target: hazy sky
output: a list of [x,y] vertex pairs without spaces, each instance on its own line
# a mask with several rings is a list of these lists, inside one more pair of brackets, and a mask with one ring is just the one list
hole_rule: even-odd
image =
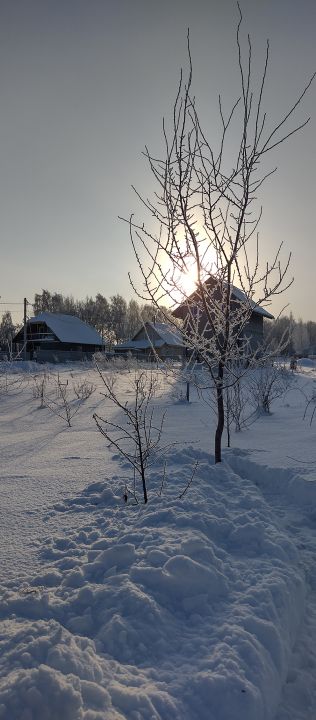
[[[100,292],[108,297],[118,292],[128,299],[133,296],[126,273],[136,267],[126,226],[116,218],[135,210],[141,219],[141,209],[131,189],[131,184],[150,194],[153,182],[141,154],[146,143],[153,152],[160,149],[162,117],[170,114],[181,68],[186,62],[186,28],[190,27],[194,74],[194,91],[211,138],[214,106],[221,91],[226,108],[238,94],[235,37],[238,10],[234,0],[0,0],[0,167],[1,301],[31,300],[43,287],[80,298]],[[263,259],[270,256],[279,242],[284,241],[284,258],[290,250],[293,254],[291,269],[296,285],[271,309],[276,311],[288,301],[295,316],[316,320],[316,256],[314,227],[316,136],[316,81],[296,116],[299,122],[311,115],[309,126],[274,154],[270,164],[280,167],[261,192],[264,214],[260,232]],[[255,70],[264,59],[264,43],[268,36],[271,50],[265,108],[272,118],[277,118],[293,103],[316,66],[316,0],[240,0],[245,25],[252,37]]]

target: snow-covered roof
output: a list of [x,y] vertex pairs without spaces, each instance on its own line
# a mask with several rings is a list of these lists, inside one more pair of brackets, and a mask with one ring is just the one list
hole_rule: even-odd
[[[236,299],[240,301],[248,304],[252,310],[252,312],[262,316],[268,319],[274,319],[274,316],[270,313],[263,307],[252,300],[239,288],[231,284],[232,294]],[[187,301],[193,301],[197,294],[196,289],[185,302],[180,303],[179,307],[186,305]],[[210,276],[205,283],[206,286],[212,282],[219,283],[216,277]],[[174,313],[177,317],[177,308]],[[227,287],[226,282],[222,285]]]
[[77,317],[59,313],[42,312],[38,315],[29,319],[28,324],[35,324],[43,321],[48,327],[61,342],[66,342],[91,345],[103,345],[102,339],[99,333],[92,327]]
[[[164,344],[178,346],[184,346],[183,336],[180,330],[178,330],[168,323],[146,322],[144,327],[150,327],[157,333]],[[157,340],[153,343],[156,344]]]
[[232,293],[238,301],[249,303],[254,313],[259,314],[268,319],[274,319],[274,316],[270,313],[263,307],[259,305],[257,305],[254,301],[247,297],[245,293],[239,288],[233,285],[232,288]]
[[146,322],[144,326],[149,335],[149,330],[152,329],[158,334],[159,338],[151,338],[153,339],[145,338],[137,339],[138,334],[142,328],[135,334],[134,338],[116,346],[116,349],[122,350],[135,349],[142,350],[150,348],[150,347],[159,348],[166,345],[177,347],[185,347],[185,346],[181,332],[172,326],[166,323],[162,323]]

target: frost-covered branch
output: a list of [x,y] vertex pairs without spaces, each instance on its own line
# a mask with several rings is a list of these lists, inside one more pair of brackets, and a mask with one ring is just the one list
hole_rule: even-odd
[[[220,140],[216,148],[203,129],[201,117],[193,91],[193,68],[188,34],[188,77],[181,73],[170,125],[163,123],[164,154],[159,158],[146,149],[144,154],[157,189],[151,199],[135,190],[146,218],[138,223],[133,213],[127,221],[131,240],[141,277],[141,287],[131,277],[131,282],[139,297],[157,307],[164,303],[182,319],[183,341],[191,352],[207,367],[216,396],[218,422],[215,435],[215,462],[221,461],[221,442],[225,419],[224,388],[237,381],[231,370],[245,361],[253,367],[263,355],[267,361],[273,351],[253,343],[247,331],[256,310],[269,306],[274,297],[284,292],[293,282],[288,275],[290,255],[282,260],[282,242],[269,260],[263,260],[260,253],[258,229],[262,213],[257,197],[258,191],[275,170],[267,168],[266,159],[271,152],[304,127],[308,120],[289,127],[288,123],[293,117],[314,79],[313,75],[296,101],[283,117],[269,123],[263,104],[269,57],[269,42],[267,46],[261,80],[255,83],[252,70],[252,46],[249,36],[245,55],[241,38],[242,16],[240,9],[237,33],[237,59],[240,81],[240,94],[232,101],[230,110],[225,113],[221,96],[219,100]],[[188,292],[184,280],[188,273],[195,276],[195,292]],[[234,155],[227,135],[234,126],[237,138]]]

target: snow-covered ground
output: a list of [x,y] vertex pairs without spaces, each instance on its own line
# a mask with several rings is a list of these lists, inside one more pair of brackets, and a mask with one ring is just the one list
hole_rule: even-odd
[[[314,394],[316,371],[314,364],[306,361],[292,377],[287,392],[272,405],[272,415],[264,415],[239,433],[232,432],[232,448],[224,450],[224,463],[213,466],[212,411],[191,388],[191,403],[182,402],[180,385],[173,386],[172,376],[159,371],[159,387],[154,401],[157,417],[166,411],[163,444],[175,443],[159,453],[150,472],[148,505],[123,500],[125,483],[132,485],[131,468],[96,429],[93,412],[118,422],[118,413],[100,393],[105,390],[95,370],[90,367],[59,367],[60,379],[70,389],[86,380],[97,388],[80,407],[70,426],[33,396],[35,375],[45,369],[28,365],[24,372],[8,373],[0,385],[0,450],[1,456],[0,509],[0,719],[5,720],[312,720],[316,717],[316,458],[315,447],[316,415],[311,425],[312,402],[303,420],[306,399]],[[131,399],[133,371],[119,372],[116,390],[122,398]],[[51,376],[46,387],[53,397],[55,379]]]

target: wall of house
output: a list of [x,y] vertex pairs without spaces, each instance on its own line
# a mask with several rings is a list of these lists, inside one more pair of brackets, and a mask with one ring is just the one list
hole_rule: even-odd
[[263,316],[255,313],[252,313],[251,317],[245,328],[244,332],[244,336],[248,339],[250,344],[251,350],[255,351],[262,342],[263,340]]
[[40,363],[60,363],[75,362],[92,359],[93,352],[89,351],[79,350],[64,350],[56,348],[55,350],[51,349],[42,348],[37,351],[35,357],[33,353],[33,359]]
[[87,359],[88,360],[92,359],[94,353],[99,351],[103,348],[92,345],[83,345],[64,343],[45,343],[35,349],[35,359],[33,351],[33,358],[42,363],[49,362],[59,362],[57,363],[80,361]]
[[157,352],[158,355],[163,359],[177,359],[182,360],[185,356],[185,348],[184,348],[180,346],[175,346],[163,345]]
[[[68,343],[50,342],[47,341],[40,343],[27,342],[27,346],[26,359],[36,361],[40,363],[57,363],[81,361],[87,359],[91,359],[94,353],[101,350],[99,346],[89,345],[84,346],[78,345],[72,345]],[[17,355],[23,348],[23,343],[16,343],[14,350]]]
[[[256,313],[252,313],[246,326],[243,333],[244,337],[249,340],[250,348],[254,352],[262,342],[263,338],[263,315]],[[208,325],[206,314],[204,311],[200,311],[199,322],[199,332],[207,337],[211,336],[212,332]],[[183,305],[178,307],[174,314],[177,317],[184,321],[188,315],[188,309],[186,305]],[[233,311],[240,307],[240,303],[232,300],[231,305]],[[195,309],[193,304],[191,307],[191,313],[194,318]],[[215,296],[219,300],[218,292]]]
[[143,349],[135,348],[131,347],[123,350],[114,348],[115,354],[126,357],[131,356],[138,358],[140,360],[151,360],[156,361],[157,356],[163,360],[167,359],[176,360],[182,360],[185,356],[186,350],[181,346],[174,346],[164,345],[154,350],[150,347]]

